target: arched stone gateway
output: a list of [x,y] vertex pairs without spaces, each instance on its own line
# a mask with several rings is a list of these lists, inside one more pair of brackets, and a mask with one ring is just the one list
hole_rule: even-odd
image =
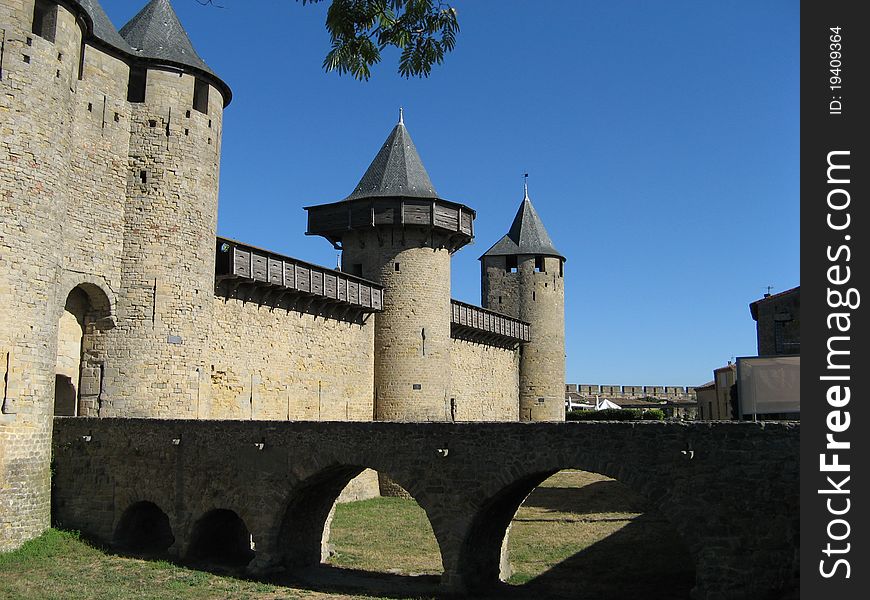
[[[798,478],[799,423],[666,422],[588,423],[321,423],[56,418],[55,425],[56,494],[59,518],[65,525],[99,536],[106,530],[99,518],[113,522],[117,515],[104,509],[107,499],[136,497],[144,486],[150,486],[155,503],[172,508],[173,522],[190,523],[203,514],[203,502],[241,508],[256,547],[256,558],[246,567],[252,572],[320,562],[323,526],[333,502],[346,483],[366,466],[387,474],[410,492],[426,512],[441,551],[443,589],[454,592],[476,592],[498,584],[500,551],[508,523],[527,494],[550,475],[567,467],[604,474],[628,486],[668,519],[691,553],[697,570],[693,598],[757,599],[796,589],[798,568],[797,542],[799,529]],[[194,532],[190,548],[198,543]]]
[[54,414],[58,416],[98,416],[106,356],[106,342],[103,332],[113,327],[112,303],[106,291],[96,283],[85,281],[73,286],[67,295],[58,318],[58,333]]

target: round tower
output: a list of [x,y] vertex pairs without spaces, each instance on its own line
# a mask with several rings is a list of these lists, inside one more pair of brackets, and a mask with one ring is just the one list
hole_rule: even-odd
[[118,333],[112,337],[100,415],[197,418],[208,405],[209,330],[211,325],[222,113],[231,96],[228,88],[198,56],[168,0],[152,0],[119,31],[138,57],[131,65],[127,99],[131,106],[129,154],[121,282],[118,296]]
[[439,198],[401,117],[352,194],[340,202],[308,207],[308,234],[322,235],[342,250],[342,270],[384,285],[384,311],[375,316],[374,419],[401,421],[444,421],[450,419],[450,354],[452,345],[450,331],[450,256],[473,238],[474,211],[465,206]]
[[0,60],[0,273],[0,467],[0,551],[11,550],[49,526],[50,494],[49,467],[58,337],[57,288],[63,261],[63,227],[67,208],[72,117],[75,104],[79,54],[87,24],[77,6],[42,0],[4,0],[0,5],[0,39],[3,45]]
[[530,341],[520,347],[520,421],[563,421],[565,414],[564,407],[565,385],[564,258],[555,248],[529,197],[526,184],[524,197],[508,233],[481,257],[482,275],[482,303],[484,307],[506,314],[530,323]]

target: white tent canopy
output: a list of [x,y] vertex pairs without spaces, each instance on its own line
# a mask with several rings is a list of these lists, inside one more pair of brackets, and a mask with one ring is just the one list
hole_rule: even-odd
[[621,409],[621,407],[613,402],[609,400],[605,399],[597,399],[596,401],[595,410],[616,409]]

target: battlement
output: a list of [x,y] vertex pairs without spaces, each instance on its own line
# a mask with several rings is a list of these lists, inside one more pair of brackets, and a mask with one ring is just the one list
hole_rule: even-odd
[[687,386],[615,385],[583,384],[566,384],[566,398],[579,399],[590,399],[594,401],[596,397],[626,399],[653,398],[661,400],[695,400],[695,386]]

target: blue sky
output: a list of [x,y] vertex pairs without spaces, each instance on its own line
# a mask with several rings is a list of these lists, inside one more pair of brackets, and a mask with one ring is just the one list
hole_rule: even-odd
[[[480,304],[479,256],[506,232],[522,197],[522,174],[528,171],[531,197],[557,247],[566,257],[567,382],[638,385],[695,385],[711,379],[711,371],[734,356],[755,355],[755,326],[747,307],[771,285],[775,293],[799,284],[799,4],[796,0],[542,1],[522,0],[455,0],[461,28],[457,48],[427,80],[404,80],[396,74],[396,52],[387,52],[368,83],[326,73],[320,68],[329,43],[323,23],[327,4],[304,6],[292,0],[217,0],[224,8],[203,7],[195,0],[172,0],[200,55],[234,89],[234,100],[225,113],[218,233],[282,253],[332,267],[336,253],[325,239],[305,236],[305,205],[341,199],[351,192],[395,123],[399,105],[405,108],[405,121],[440,196],[476,209],[476,240],[453,257],[453,297]],[[118,28],[137,12],[146,0],[101,0]]]

